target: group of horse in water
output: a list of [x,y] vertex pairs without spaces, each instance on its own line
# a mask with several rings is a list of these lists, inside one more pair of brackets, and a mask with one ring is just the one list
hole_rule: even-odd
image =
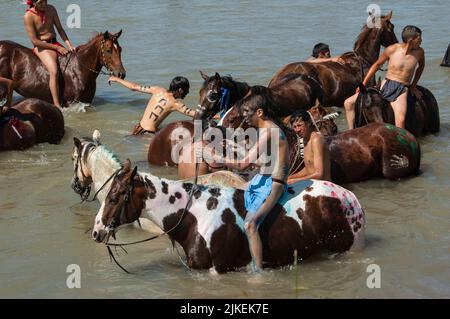
[[[381,49],[397,42],[390,14],[382,17],[380,28],[363,27],[352,50],[342,55],[344,63],[326,62],[313,64],[306,62],[291,63],[277,71],[266,88],[274,103],[273,113],[283,121],[298,109],[309,110],[318,130],[325,136],[330,149],[332,181],[307,180],[292,184],[259,228],[263,246],[263,260],[266,267],[277,267],[293,263],[296,258],[305,258],[324,249],[339,253],[364,248],[365,214],[355,194],[339,185],[380,177],[396,180],[419,174],[422,151],[416,137],[438,132],[440,128],[438,104],[432,93],[426,88],[418,86],[423,98],[408,107],[407,130],[395,127],[393,112],[389,103],[381,98],[375,78],[366,90],[362,86],[356,105],[356,128],[339,133],[333,116],[329,116],[329,108],[333,106],[342,107],[345,99],[353,94],[370,67],[378,58]],[[188,268],[208,269],[221,273],[246,267],[252,261],[244,229],[245,210],[244,203],[245,178],[226,171],[213,171],[197,178],[195,168],[178,164],[179,180],[175,181],[138,171],[128,159],[122,163],[113,152],[101,143],[100,132],[95,130],[91,138],[74,138],[72,157],[74,168],[72,187],[85,201],[93,188],[101,207],[95,218],[91,236],[96,241],[111,246],[125,244],[115,244],[111,242],[120,226],[136,223],[157,234],[149,239],[166,234],[184,248]],[[9,109],[0,121],[0,151],[24,149],[38,143],[49,142],[57,145],[64,135],[64,118],[59,109],[50,104],[52,100],[48,85],[48,75],[40,61],[29,49],[11,41],[0,41],[0,75],[14,80],[15,91],[26,98]],[[61,91],[67,104],[74,102],[91,103],[95,94],[97,77],[105,66],[109,73],[124,78],[126,73],[121,61],[119,39],[122,33],[112,34],[107,31],[97,35],[86,44],[79,47],[75,58],[59,56]],[[248,95],[251,87],[246,83],[216,73],[210,76],[201,72],[204,81],[199,93],[199,107],[195,118],[209,124],[217,113],[225,112],[219,124],[223,128],[245,128],[238,101]],[[166,125],[151,138],[148,151],[148,161],[151,166],[176,166],[173,157],[174,148],[182,152],[186,137],[194,134],[194,121],[178,121]],[[290,150],[290,175],[303,168],[299,137],[287,127]],[[225,88],[229,93],[225,109],[220,93]]]

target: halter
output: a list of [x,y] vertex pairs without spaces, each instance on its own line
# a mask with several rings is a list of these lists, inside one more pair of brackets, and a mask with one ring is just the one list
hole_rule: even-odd
[[[82,62],[79,60],[78,59],[78,63],[82,66],[86,68],[93,73],[106,75],[110,76],[109,75],[113,74],[113,73],[110,68],[105,56],[104,47],[105,40],[103,38],[100,43],[100,46],[98,50],[97,51],[97,57],[100,50],[101,54],[101,56],[103,63],[101,64],[102,66],[100,70],[98,71],[86,65]],[[110,72],[108,73],[104,72],[102,69],[104,67]],[[69,61],[71,57],[72,56],[69,56]],[[66,67],[67,69],[67,65],[66,63]]]

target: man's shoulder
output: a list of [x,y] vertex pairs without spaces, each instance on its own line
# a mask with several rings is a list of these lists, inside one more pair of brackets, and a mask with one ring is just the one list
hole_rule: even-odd
[[311,135],[310,140],[313,142],[320,143],[324,143],[325,141],[324,137],[322,133],[318,132],[314,131],[316,132],[312,132]]

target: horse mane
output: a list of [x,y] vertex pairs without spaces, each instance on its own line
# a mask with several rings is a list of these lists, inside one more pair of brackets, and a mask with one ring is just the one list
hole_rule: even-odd
[[87,157],[91,150],[91,149],[95,149],[94,148],[98,150],[109,159],[121,165],[121,161],[115,153],[111,150],[105,146],[101,144],[97,144],[92,138],[88,137],[84,137],[80,140],[83,142],[87,142],[86,143],[83,159],[85,162],[87,159]]
[[371,33],[372,32],[372,28],[370,28],[365,24],[364,24],[359,35],[358,36],[355,42],[353,50],[355,51],[356,50],[360,48],[362,44],[363,43],[365,42]]

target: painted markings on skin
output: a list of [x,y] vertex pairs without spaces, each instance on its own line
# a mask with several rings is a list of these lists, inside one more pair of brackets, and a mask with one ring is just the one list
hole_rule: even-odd
[[155,121],[157,121],[159,117],[159,116],[152,112],[149,117],[150,121],[152,118],[153,115],[155,117]]
[[391,159],[390,160],[390,166],[394,168],[406,168],[409,166],[409,162],[408,158],[404,155],[393,155]]
[[164,112],[164,108],[158,104],[158,105],[155,106],[155,110],[156,112],[159,108],[159,111],[160,109],[159,114],[162,114]]
[[416,154],[418,150],[417,144],[415,140],[413,135],[406,130],[401,128],[399,128],[391,124],[385,124],[385,127],[389,129],[390,130],[395,130],[397,134],[396,139],[402,144],[406,146],[409,146],[414,154]]

